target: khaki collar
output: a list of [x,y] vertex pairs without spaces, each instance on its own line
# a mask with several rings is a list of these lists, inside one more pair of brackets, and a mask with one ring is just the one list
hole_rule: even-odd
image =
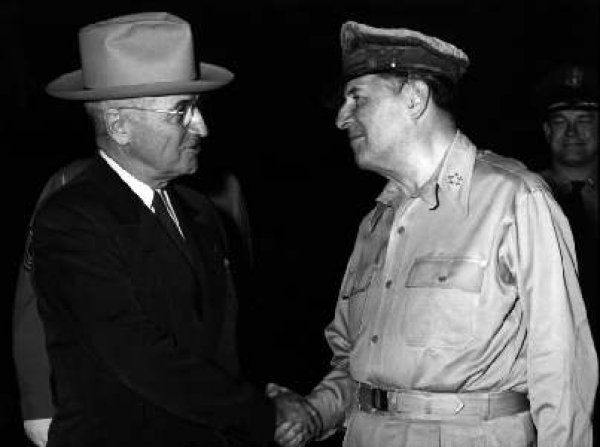
[[[426,203],[432,211],[436,209],[442,201],[448,201],[460,212],[464,215],[468,215],[468,204],[470,187],[476,155],[476,148],[466,136],[457,130],[455,137],[437,169],[432,176],[413,196],[418,197]],[[394,181],[389,181],[375,201],[379,204],[396,208],[407,195],[401,185]]]
[[[549,179],[555,185],[557,189],[563,192],[568,192],[571,188],[571,184],[572,180],[559,170],[554,168],[550,168],[539,173],[547,180]],[[586,184],[586,186],[594,190],[597,188],[597,170],[593,170],[595,171],[587,178],[583,180]]]

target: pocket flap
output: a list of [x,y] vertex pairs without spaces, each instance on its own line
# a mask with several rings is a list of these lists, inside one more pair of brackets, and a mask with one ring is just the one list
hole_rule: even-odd
[[343,300],[348,299],[358,294],[367,290],[370,284],[374,274],[373,268],[368,271],[356,272],[349,274],[347,279],[342,289],[342,293],[341,295]]
[[452,289],[460,289],[469,292],[477,293],[480,292],[483,279],[484,267],[480,261],[472,259],[460,258],[423,257],[416,259],[409,273],[405,287],[439,288]]

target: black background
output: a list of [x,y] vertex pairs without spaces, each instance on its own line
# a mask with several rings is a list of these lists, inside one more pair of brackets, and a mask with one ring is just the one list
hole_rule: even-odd
[[30,213],[43,184],[55,170],[74,159],[91,155],[94,148],[89,127],[80,104],[48,98],[43,91],[45,84],[62,73],[79,68],[76,31],[83,25],[125,13],[154,10],[174,13],[190,21],[196,34],[197,52],[202,60],[226,66],[237,74],[233,84],[208,98],[205,115],[211,133],[204,143],[197,178],[210,177],[215,170],[229,169],[240,179],[248,204],[257,252],[256,291],[243,306],[242,345],[248,375],[259,383],[270,379],[307,393],[326,370],[330,355],[321,333],[332,316],[338,288],[359,222],[384,183],[379,178],[356,168],[344,134],[334,128],[335,111],[329,95],[339,72],[339,28],[346,19],[378,26],[405,27],[425,32],[456,44],[470,56],[471,67],[463,82],[458,124],[477,145],[520,159],[536,171],[547,163],[546,151],[530,99],[532,86],[548,68],[563,60],[597,64],[598,0],[264,0],[78,1],[8,1],[0,5],[0,120],[4,209],[2,216],[6,276],[3,284],[0,329],[0,366],[4,376],[0,383],[0,444],[22,446],[15,384],[10,353],[11,337],[10,322],[14,285]]

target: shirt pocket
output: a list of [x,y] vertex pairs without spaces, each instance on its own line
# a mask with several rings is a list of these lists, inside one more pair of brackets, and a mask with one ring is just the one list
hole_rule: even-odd
[[364,315],[365,308],[368,296],[369,289],[374,275],[374,269],[371,268],[364,272],[356,272],[350,275],[342,295],[342,299],[347,301],[349,333],[352,340],[355,340],[363,329]]
[[483,281],[484,265],[479,258],[449,257],[425,257],[417,258],[410,269],[405,285],[407,292],[406,308],[402,320],[402,331],[407,343],[416,347],[460,348],[469,343],[475,335],[475,314]]

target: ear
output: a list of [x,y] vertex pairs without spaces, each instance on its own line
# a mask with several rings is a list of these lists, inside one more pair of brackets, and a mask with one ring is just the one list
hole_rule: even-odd
[[122,146],[127,144],[130,140],[130,136],[128,127],[127,122],[121,115],[117,109],[109,109],[104,113],[104,118],[107,134],[117,143]]
[[544,120],[543,125],[543,130],[545,138],[548,143],[550,143],[551,137],[551,128],[548,122]]
[[418,79],[410,81],[406,90],[407,92],[407,98],[409,111],[412,117],[416,119],[423,115],[426,110],[430,100],[431,94],[431,90],[427,83]]

